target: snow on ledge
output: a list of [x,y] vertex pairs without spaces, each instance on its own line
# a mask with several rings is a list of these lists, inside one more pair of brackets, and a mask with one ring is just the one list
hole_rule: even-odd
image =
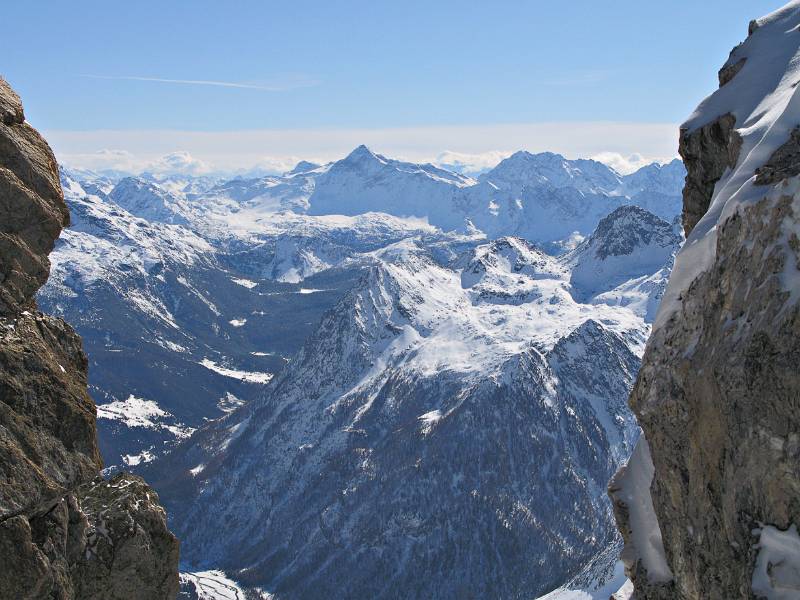
[[258,286],[258,283],[254,281],[242,278],[233,278],[232,282],[248,289],[252,289]]
[[232,369],[220,366],[214,361],[206,358],[198,363],[208,369],[215,372],[220,375],[240,380],[244,382],[266,384],[272,379],[273,373],[257,372],[251,372]]
[[661,532],[655,512],[650,490],[654,474],[654,469],[648,443],[642,433],[630,459],[626,466],[621,469],[613,481],[614,488],[611,493],[615,501],[620,501],[628,507],[631,538],[625,545],[621,558],[630,569],[639,560],[647,571],[648,579],[654,583],[664,583],[672,580],[673,576],[666,559]]
[[800,596],[800,537],[797,526],[793,524],[788,530],[783,531],[773,526],[767,525],[753,530],[753,535],[758,536],[760,541],[755,545],[759,550],[753,572],[752,581],[752,590],[757,597],[769,600],[797,600]]
[[[785,194],[798,194],[798,184],[795,179],[793,189],[755,185],[756,170],[766,164],[775,151],[790,139],[791,132],[800,121],[800,92],[796,86],[800,72],[800,48],[797,41],[800,24],[800,0],[795,0],[780,9],[756,21],[758,26],[744,42],[733,50],[726,67],[743,59],[743,66],[733,79],[705,99],[681,128],[691,132],[728,113],[735,115],[737,132],[741,138],[742,145],[736,165],[725,172],[715,187],[708,210],[691,232],[678,256],[654,324],[654,331],[661,328],[679,308],[683,292],[704,272],[712,266],[716,257],[717,232],[720,226],[737,211],[766,197],[773,202]],[[791,284],[797,283],[790,278],[787,290],[794,293]]]
[[245,600],[246,596],[244,590],[235,582],[227,577],[223,571],[217,570],[209,570],[200,572],[181,572],[180,577],[181,587],[191,589],[199,600]]

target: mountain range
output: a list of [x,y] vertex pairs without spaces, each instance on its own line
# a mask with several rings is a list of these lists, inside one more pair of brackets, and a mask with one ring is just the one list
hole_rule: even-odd
[[[182,539],[185,568],[197,572],[220,567],[244,585],[288,598],[333,593],[347,572],[349,597],[390,597],[401,588],[411,597],[463,595],[466,590],[498,591],[503,598],[545,592],[576,577],[618,540],[604,484],[630,453],[639,432],[625,402],[681,237],[677,224],[682,164],[652,165],[625,177],[598,162],[519,152],[476,179],[434,167],[387,159],[362,146],[328,166],[302,163],[285,175],[224,181],[204,178],[107,177],[61,169],[62,185],[73,219],[51,256],[52,274],[38,302],[77,326],[90,357],[90,391],[98,403],[98,430],[107,469],[138,468],[156,486]],[[610,576],[615,566],[604,561],[601,573]],[[416,580],[422,572],[431,576],[424,587]]]

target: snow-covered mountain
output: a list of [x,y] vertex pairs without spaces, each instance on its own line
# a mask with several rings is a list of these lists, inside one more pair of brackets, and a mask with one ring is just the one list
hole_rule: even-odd
[[663,294],[675,255],[682,241],[682,235],[676,222],[671,224],[636,206],[626,206],[620,208],[601,220],[595,232],[567,255],[566,260],[571,266],[570,282],[573,288],[573,295],[578,299],[593,298],[592,302],[628,306],[651,322]]
[[682,165],[678,160],[665,166],[653,165],[628,176],[621,176],[604,164],[590,160],[570,160],[553,153],[532,154],[525,152],[516,153],[476,180],[429,165],[412,164],[388,159],[361,146],[344,159],[320,170],[308,201],[311,214],[357,214],[368,211],[382,212],[402,217],[419,217],[444,230],[479,230],[492,238],[515,235],[541,243],[556,243],[575,233],[589,235],[601,218],[622,205],[636,204],[670,221],[679,213]]
[[62,185],[72,218],[72,226],[64,231],[51,257],[52,275],[38,296],[43,308],[68,319],[81,334],[91,361],[90,389],[99,406],[100,441],[107,467],[134,465],[160,455],[182,436],[254,395],[281,368],[312,331],[321,316],[357,280],[372,251],[408,237],[420,236],[448,260],[470,239],[444,235],[424,224],[377,214],[342,217],[263,213],[261,208],[215,213],[195,197],[142,178],[123,178],[105,194],[95,178],[90,178],[86,188],[62,169]]
[[[132,465],[160,454],[168,444],[191,432],[208,417],[219,416],[234,399],[245,395],[259,374],[264,381],[278,359],[248,355],[261,348],[265,334],[235,326],[234,319],[254,319],[252,312],[265,309],[256,292],[237,283],[237,275],[221,267],[212,244],[183,226],[140,219],[104,197],[87,194],[76,181],[62,177],[73,225],[64,231],[51,258],[51,277],[37,298],[44,308],[67,318],[81,332],[90,360],[90,391],[98,404],[100,443],[107,466]],[[142,196],[151,197],[148,185]],[[134,200],[135,207],[146,206]]]
[[[322,166],[304,162],[284,175],[216,182],[202,180],[194,186],[183,180],[145,181],[138,186],[159,185],[170,196],[159,203],[149,196],[140,200],[152,211],[157,205],[165,215],[154,214],[154,218],[164,219],[175,213],[191,220],[193,227],[209,232],[223,228],[251,228],[258,220],[269,221],[278,214],[296,216],[358,216],[375,213],[423,222],[440,230],[462,233],[479,233],[492,238],[514,235],[549,245],[549,249],[557,249],[564,240],[590,234],[602,218],[621,206],[635,204],[670,222],[679,212],[683,170],[680,160],[664,165],[650,165],[624,177],[604,164],[591,160],[569,160],[557,154],[519,152],[504,160],[490,171],[475,179],[427,164],[416,164],[390,159],[361,146],[341,160]],[[124,189],[113,192],[124,199]]]
[[622,177],[624,188],[629,197],[635,198],[637,194],[643,193],[660,194],[667,196],[674,196],[677,189],[679,193],[684,184],[686,171],[681,160],[677,158],[666,164],[652,163],[641,168],[633,173]]
[[171,193],[165,188],[140,178],[126,177],[117,183],[108,196],[111,201],[131,214],[151,222],[179,225],[188,225],[190,209],[185,199],[177,195]]
[[573,188],[585,194],[612,193],[623,188],[623,178],[602,163],[593,160],[581,159],[570,161],[559,155],[549,152],[534,154],[524,151],[520,151],[505,159],[493,169],[480,177],[480,180],[492,183],[497,187],[520,192],[525,188],[539,187],[562,188]]
[[[576,301],[570,281],[571,255],[556,259],[520,238],[504,238],[477,246],[447,266],[437,262],[420,242],[407,239],[372,253],[374,262],[358,285],[326,314],[316,332],[258,399],[205,428],[145,472],[156,483],[183,541],[184,561],[193,568],[219,567],[237,580],[286,599],[315,596],[360,597],[437,597],[480,596],[513,597],[546,592],[578,575],[582,566],[616,541],[606,489],[607,477],[627,458],[638,431],[625,403],[649,328],[643,316],[625,306]],[[610,230],[621,232],[631,217],[621,210]]]
[[475,185],[475,181],[465,176],[432,166],[408,163],[390,159],[374,153],[365,146],[360,146],[345,158],[332,164],[317,180],[309,201],[311,214],[337,214],[354,215],[369,212],[381,212],[397,216],[425,218],[431,223],[445,230],[464,228],[464,217],[453,211],[454,198],[460,189]]
[[[592,567],[616,540],[605,492],[606,479],[627,457],[638,432],[624,403],[680,237],[671,224],[680,195],[668,193],[681,164],[655,168],[632,179],[593,161],[569,161],[557,155],[517,153],[477,180],[434,167],[391,160],[361,147],[342,160],[328,165],[301,164],[286,175],[224,181],[202,178],[144,176],[116,179],[64,171],[61,179],[74,221],[52,253],[53,273],[38,300],[48,311],[66,316],[82,334],[91,363],[90,384],[98,406],[101,445],[108,466],[148,469],[184,535],[183,555],[194,565],[194,587],[206,568],[225,569],[238,583],[291,597],[328,590],[360,568],[351,583],[354,595],[454,596],[473,589],[505,597],[542,593],[598,570]],[[436,570],[447,563],[460,577],[436,577]],[[636,197],[662,216],[628,206]],[[418,572],[431,573],[427,587],[419,587]]]

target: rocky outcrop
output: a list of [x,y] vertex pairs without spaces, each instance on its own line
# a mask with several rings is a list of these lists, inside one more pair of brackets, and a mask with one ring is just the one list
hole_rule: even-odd
[[61,192],[55,159],[46,142],[31,126],[24,122],[24,113],[19,97],[4,81],[0,86],[0,196],[0,209],[3,219],[0,234],[0,312],[7,313],[31,304],[35,293],[47,279],[49,268],[47,257],[61,229],[69,221],[69,214]]
[[[752,25],[750,38],[730,54],[720,90],[703,103],[681,131],[680,150],[688,170],[684,195],[684,224],[689,238],[679,255],[629,402],[647,438],[609,487],[626,545],[623,556],[637,599],[724,600],[743,598],[800,598],[800,543],[794,525],[800,523],[800,204],[797,114],[783,81],[797,81],[799,2],[794,2]],[[781,536],[780,548],[771,542]]]
[[725,114],[695,130],[682,129],[680,135],[679,152],[687,170],[687,174],[683,191],[683,221],[684,231],[687,236],[708,209],[715,185],[726,171],[734,166],[740,151],[741,139],[734,129],[735,117],[731,114]]
[[800,126],[792,130],[791,135],[787,142],[775,150],[766,164],[756,170],[756,176],[755,183],[758,185],[772,185],[795,176],[800,175]]
[[139,478],[124,474],[107,482],[98,476],[102,464],[96,438],[95,407],[87,392],[87,362],[79,338],[67,323],[37,311],[34,295],[47,278],[49,267],[47,256],[69,216],[61,191],[55,158],[45,140],[25,122],[20,99],[0,77],[0,578],[2,598],[111,599],[135,598],[143,600],[174,598],[178,588],[178,542],[167,528],[165,514],[155,493]]

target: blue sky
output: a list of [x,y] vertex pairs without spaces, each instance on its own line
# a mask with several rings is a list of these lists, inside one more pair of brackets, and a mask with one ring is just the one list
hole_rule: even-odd
[[[121,151],[142,159],[173,151],[187,151],[210,164],[240,164],[305,156],[325,159],[349,146],[360,135],[380,150],[421,158],[443,151],[471,154],[504,153],[523,145],[539,151],[544,143],[570,155],[603,151],[664,157],[674,145],[672,130],[715,85],[715,75],[731,48],[745,37],[748,20],[780,7],[780,2],[756,0],[514,2],[377,2],[345,1],[329,2],[40,2],[29,0],[4,6],[5,33],[1,41],[3,74],[22,95],[30,122],[47,132],[59,154],[78,160],[101,150]],[[644,134],[615,140],[614,129],[586,131],[595,139],[581,139],[581,123],[618,122],[641,124]],[[563,123],[568,140],[543,132],[540,124]],[[262,138],[248,136],[246,151],[236,147],[235,131],[262,132]]]

